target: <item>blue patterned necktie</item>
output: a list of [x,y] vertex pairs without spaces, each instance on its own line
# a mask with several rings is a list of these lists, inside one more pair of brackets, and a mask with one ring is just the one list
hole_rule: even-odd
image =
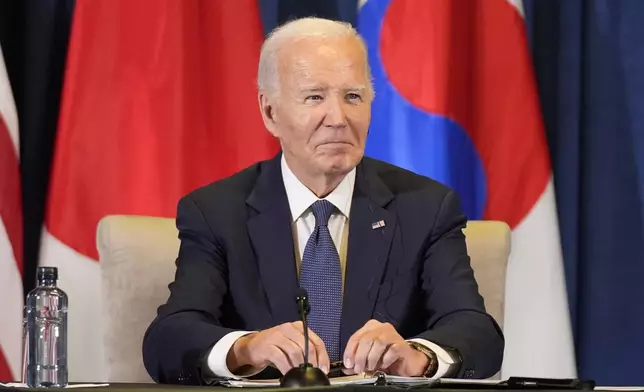
[[336,361],[340,359],[340,328],[342,305],[342,276],[339,256],[328,228],[328,221],[335,207],[328,200],[319,200],[312,204],[311,208],[316,220],[316,226],[308,240],[303,255],[300,276],[300,285],[307,291],[311,310],[308,317],[309,328],[323,340],[331,361]]

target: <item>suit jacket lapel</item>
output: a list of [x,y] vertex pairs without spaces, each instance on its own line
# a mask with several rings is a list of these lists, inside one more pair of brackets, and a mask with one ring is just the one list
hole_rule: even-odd
[[257,260],[262,281],[272,316],[274,325],[299,320],[295,298],[296,290],[298,286],[293,237],[291,226],[291,214],[283,182],[280,163],[281,155],[262,165],[262,171],[257,180],[254,188],[247,200],[247,204],[255,211],[247,222],[247,227]]
[[341,346],[343,351],[348,340],[353,333],[364,325],[372,316],[386,264],[396,222],[396,215],[384,208],[393,198],[391,191],[369,167],[364,162],[357,166],[356,180],[350,215],[349,232],[349,239],[343,301],[341,335]]

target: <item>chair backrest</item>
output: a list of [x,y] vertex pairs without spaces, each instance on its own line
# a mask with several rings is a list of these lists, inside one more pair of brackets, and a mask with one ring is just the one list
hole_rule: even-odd
[[106,372],[107,380],[111,382],[152,382],[142,363],[142,339],[147,328],[156,316],[157,307],[166,302],[169,296],[168,284],[173,281],[176,268],[175,263],[179,247],[178,233],[173,219],[139,216],[120,216],[107,216],[99,222],[97,232],[97,245],[99,253],[102,285],[102,298],[105,317],[104,337]]
[[[157,307],[166,301],[169,295],[168,284],[174,279],[175,263],[179,246],[178,233],[173,219],[138,216],[115,215],[103,218],[98,225],[97,240],[100,262],[102,285],[102,297],[105,317],[104,340],[107,369],[107,382],[152,382],[143,365],[141,352],[142,340],[145,331],[156,315]],[[510,230],[505,223],[488,221],[470,221],[465,231],[468,249],[476,278],[487,309],[502,327],[503,321],[505,275],[510,243]]]
[[504,322],[505,290],[506,273],[511,243],[511,230],[506,223],[498,221],[469,221],[465,230],[466,241],[467,247],[475,277],[479,286],[479,291],[484,300],[487,311],[497,322],[502,329]]

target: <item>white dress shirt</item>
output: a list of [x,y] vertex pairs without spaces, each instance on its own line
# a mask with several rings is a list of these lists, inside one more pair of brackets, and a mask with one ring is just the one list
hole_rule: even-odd
[[[315,227],[315,218],[309,206],[320,199],[297,179],[286,163],[284,156],[282,156],[281,163],[282,175],[295,229],[293,230],[299,253],[300,260],[307,242]],[[333,204],[337,210],[329,217],[328,227],[339,255],[347,220],[349,219],[356,174],[355,167],[330,194],[324,198]],[[226,335],[215,344],[208,357],[207,364],[213,374],[219,377],[238,378],[250,376],[257,373],[234,375],[228,368],[226,362],[227,354],[236,340],[241,337],[255,331],[235,331]],[[434,378],[442,377],[454,362],[450,355],[438,345],[423,339],[409,339],[423,345],[436,353],[438,360],[438,370]]]

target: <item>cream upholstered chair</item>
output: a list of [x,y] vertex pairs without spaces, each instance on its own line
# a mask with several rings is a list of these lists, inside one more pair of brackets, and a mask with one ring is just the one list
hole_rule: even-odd
[[[104,339],[107,369],[107,380],[111,382],[152,382],[143,365],[141,350],[144,332],[155,316],[157,307],[166,301],[169,295],[168,284],[174,279],[175,263],[179,245],[177,230],[173,219],[139,216],[114,215],[103,218],[97,228],[97,245],[99,250],[105,320]],[[484,298],[487,310],[503,326],[503,317],[506,267],[510,246],[510,229],[505,223],[490,221],[470,221],[465,231],[468,249],[481,294]]]
[[510,254],[511,238],[511,229],[506,223],[499,221],[469,221],[465,230],[467,247],[475,277],[479,285],[479,291],[485,302],[486,309],[502,328],[504,323],[505,289],[507,262]]
[[173,219],[142,216],[115,215],[103,218],[99,223],[97,231],[97,244],[100,260],[104,322],[105,370],[106,380],[110,382],[153,382],[144,367],[142,359],[142,343],[144,332],[156,316],[157,307],[166,301],[169,296],[168,284],[174,280],[175,264],[179,246],[178,233]]

